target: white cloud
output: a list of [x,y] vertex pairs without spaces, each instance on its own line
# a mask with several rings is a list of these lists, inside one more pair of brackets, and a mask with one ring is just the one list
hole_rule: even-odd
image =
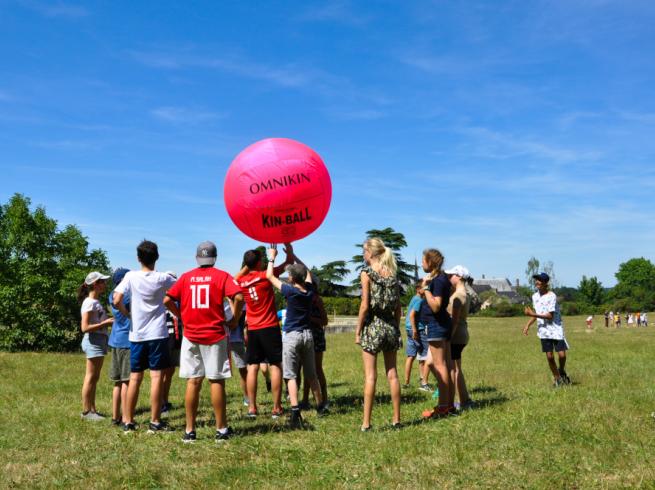
[[206,111],[196,110],[182,107],[164,106],[152,110],[151,113],[156,118],[166,122],[182,124],[196,124],[225,117],[225,114]]
[[85,17],[89,15],[89,11],[84,6],[61,2],[42,2],[34,0],[25,0],[20,3],[30,9],[46,17],[75,19]]

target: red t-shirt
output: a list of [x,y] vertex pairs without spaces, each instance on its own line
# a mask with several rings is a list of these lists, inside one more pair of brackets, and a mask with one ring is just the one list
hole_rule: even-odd
[[279,325],[275,303],[275,299],[273,287],[266,277],[266,271],[252,271],[238,279],[246,304],[246,319],[249,330],[256,330]]
[[180,303],[180,310],[184,327],[183,334],[189,341],[205,345],[209,345],[219,342],[226,336],[224,307],[223,303],[225,297],[233,297],[236,293],[241,293],[241,289],[231,275],[214,267],[199,267],[183,274],[166,294]]

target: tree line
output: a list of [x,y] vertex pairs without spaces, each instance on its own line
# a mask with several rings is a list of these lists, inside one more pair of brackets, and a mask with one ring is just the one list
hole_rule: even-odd
[[[44,207],[38,206],[32,211],[30,198],[16,193],[6,204],[0,205],[0,350],[45,350],[64,351],[77,349],[81,338],[79,327],[79,308],[75,292],[88,272],[95,270],[110,272],[110,265],[106,253],[98,249],[90,250],[88,241],[75,225],[67,225],[61,230],[55,220],[47,216]],[[577,288],[563,287],[557,284],[552,261],[543,263],[531,256],[526,271],[529,285],[532,273],[545,269],[554,280],[555,290],[561,300],[564,314],[601,313],[608,310],[619,311],[648,311],[655,308],[655,265],[645,258],[633,258],[620,265],[616,274],[617,286],[606,289],[597,278],[583,276]],[[356,315],[359,308],[359,273],[365,265],[361,253],[362,243],[357,243],[357,253],[349,260],[339,260],[312,267],[312,271],[319,280],[319,292],[323,297],[329,314]],[[415,276],[423,276],[418,266],[405,261],[401,251],[408,245],[403,234],[389,227],[367,230],[365,238],[380,237],[395,254],[398,265],[398,278],[404,289],[403,304],[407,304],[414,293],[413,284]],[[486,314],[504,315],[517,313],[518,309],[510,306],[493,309]],[[527,299],[533,291],[527,285],[518,289]],[[357,274],[349,284],[342,284],[351,273]]]

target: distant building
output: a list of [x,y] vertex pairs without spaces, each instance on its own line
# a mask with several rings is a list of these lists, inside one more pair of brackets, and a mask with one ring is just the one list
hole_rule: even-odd
[[[482,277],[474,280],[473,288],[478,295],[487,291],[494,291],[499,297],[507,299],[511,304],[527,304],[529,299],[521,295],[518,291],[519,282],[517,278],[515,285],[512,285],[510,280],[506,278],[486,278],[483,274]],[[488,308],[491,304],[491,300],[489,299],[482,304],[482,309]]]

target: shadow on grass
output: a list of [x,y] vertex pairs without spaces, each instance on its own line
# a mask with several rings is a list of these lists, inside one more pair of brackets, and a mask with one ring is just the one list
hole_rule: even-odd
[[[351,393],[330,397],[330,412],[334,414],[343,414],[355,411],[359,411],[362,409],[363,401],[363,394],[353,394]],[[426,397],[424,393],[401,393],[401,404],[410,404],[422,401],[426,401]],[[375,397],[375,404],[391,404],[391,398],[390,394],[377,394]]]
[[491,386],[481,385],[482,386],[477,386],[469,391],[471,394],[488,393],[496,392],[498,391],[496,387]]
[[443,419],[424,419],[421,417],[401,423],[401,427],[418,425],[429,422],[435,422],[441,420],[452,420],[468,412],[473,412],[486,409],[494,406],[503,404],[510,400],[509,398],[503,395],[498,395],[493,397],[476,401],[474,406],[458,413],[458,415],[453,417],[447,417]]

